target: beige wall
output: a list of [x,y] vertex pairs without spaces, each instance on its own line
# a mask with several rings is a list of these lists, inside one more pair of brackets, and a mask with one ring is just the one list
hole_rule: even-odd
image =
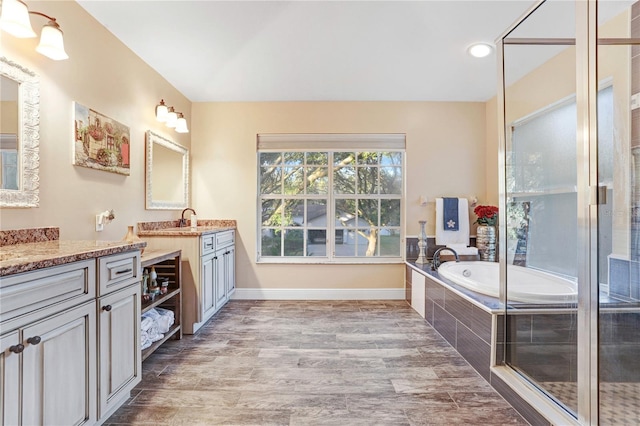
[[[179,211],[146,211],[144,198],[145,190],[145,130],[151,130],[186,147],[190,147],[190,134],[181,135],[157,123],[154,118],[154,107],[162,97],[171,105],[184,112],[188,122],[191,116],[191,105],[189,101],[80,7],[77,3],[70,1],[29,1],[29,8],[56,17],[64,32],[66,50],[71,58],[65,61],[53,61],[35,52],[38,39],[17,39],[3,32],[1,40],[2,55],[36,72],[40,78],[40,207],[25,209],[1,208],[0,213],[0,228],[4,230],[45,226],[60,226],[62,239],[84,239],[119,240],[126,234],[127,226],[146,220],[163,220],[179,217]],[[127,176],[73,166],[73,104],[74,100],[129,126],[131,138],[131,175]],[[95,214],[106,209],[115,209],[116,219],[100,233],[95,232]],[[47,22],[43,18],[32,16],[31,21],[36,33]]]
[[[285,288],[289,287],[310,288],[403,287],[403,265],[290,265],[256,264],[256,215],[257,197],[256,134],[261,133],[405,133],[407,143],[406,160],[406,235],[418,235],[419,229],[418,220],[427,218],[427,234],[434,235],[434,198],[442,196],[477,196],[483,203],[485,199],[485,103],[382,102],[261,102],[257,103],[194,103],[192,132],[193,186],[193,203],[200,218],[229,218],[238,220],[238,245],[237,270],[239,287]],[[418,202],[421,194],[429,199],[428,207],[421,207]],[[470,217],[472,222],[476,219],[471,212]]]

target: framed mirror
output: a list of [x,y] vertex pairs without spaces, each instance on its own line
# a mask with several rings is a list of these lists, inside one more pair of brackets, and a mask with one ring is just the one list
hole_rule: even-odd
[[0,207],[37,207],[39,203],[39,79],[35,73],[4,57],[0,57]]
[[146,209],[167,210],[180,210],[188,207],[189,203],[189,153],[188,149],[180,145],[150,131],[146,131]]

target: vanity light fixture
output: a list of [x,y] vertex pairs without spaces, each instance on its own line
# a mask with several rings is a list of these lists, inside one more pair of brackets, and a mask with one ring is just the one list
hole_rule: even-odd
[[179,133],[189,133],[186,120],[182,112],[176,112],[174,106],[167,106],[164,101],[164,99],[161,99],[160,103],[156,105],[155,112],[156,120],[160,122],[164,122],[168,128],[173,128]]
[[468,47],[467,52],[472,56],[478,58],[482,58],[487,56],[491,54],[493,50],[493,46],[488,43],[481,42],[479,43],[475,43]]
[[188,133],[189,131],[187,127],[187,123],[185,118],[184,117],[183,113],[180,112],[176,114],[178,114],[177,123],[175,130],[176,132],[181,133]]
[[43,27],[41,32],[40,41],[36,49],[37,52],[54,60],[62,60],[70,58],[64,50],[63,34],[56,19],[43,13],[35,11],[29,11],[27,5],[21,0],[3,0],[0,16],[0,28],[6,32],[18,38],[29,38],[36,37],[36,33],[33,30],[30,23],[29,14],[39,15],[49,20]]

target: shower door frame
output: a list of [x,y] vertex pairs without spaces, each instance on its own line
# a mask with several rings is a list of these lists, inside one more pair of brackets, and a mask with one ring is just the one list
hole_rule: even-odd
[[[504,329],[507,330],[507,246],[506,207],[507,203],[506,168],[507,143],[504,54],[504,45],[576,45],[576,54],[577,162],[577,217],[578,221],[577,254],[579,293],[578,297],[577,374],[578,404],[577,419],[558,405],[529,381],[506,365],[507,333],[503,333],[503,353],[493,368],[495,373],[509,385],[552,423],[598,424],[599,395],[598,378],[598,237],[598,206],[597,103],[598,84],[597,79],[597,0],[576,0],[576,39],[548,38],[522,39],[508,38],[509,34],[534,13],[546,0],[539,0],[496,40],[498,67],[498,132],[499,200],[500,206],[499,225],[500,298],[503,308]],[[600,40],[600,44],[610,44],[605,40]]]

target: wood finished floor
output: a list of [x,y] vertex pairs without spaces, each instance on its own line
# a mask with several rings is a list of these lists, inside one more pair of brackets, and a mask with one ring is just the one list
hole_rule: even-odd
[[403,301],[231,301],[195,335],[179,341],[169,341],[143,363],[143,379],[125,405],[109,418],[106,424],[200,425],[477,425],[528,424],[443,338]]

